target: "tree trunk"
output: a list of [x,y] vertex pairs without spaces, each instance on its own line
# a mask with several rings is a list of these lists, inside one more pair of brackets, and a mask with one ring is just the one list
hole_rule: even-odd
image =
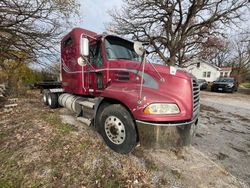
[[168,65],[171,66],[177,65],[176,64],[176,53],[172,51],[170,51],[170,57],[168,61]]

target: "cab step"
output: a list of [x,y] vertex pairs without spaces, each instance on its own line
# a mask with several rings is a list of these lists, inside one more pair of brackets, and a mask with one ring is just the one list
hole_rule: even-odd
[[77,120],[80,121],[88,126],[92,125],[91,124],[91,120],[87,118],[81,117],[77,117]]
[[93,102],[95,103],[97,100],[97,98],[88,98],[88,101]]
[[94,102],[86,101],[81,101],[77,103],[79,103],[79,104],[85,107],[92,109],[94,109],[95,103]]

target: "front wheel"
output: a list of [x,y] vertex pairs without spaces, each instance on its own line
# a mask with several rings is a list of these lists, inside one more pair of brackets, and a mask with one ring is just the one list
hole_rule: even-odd
[[123,105],[118,104],[114,104],[107,107],[100,114],[99,121],[98,121],[100,132],[106,144],[113,150],[119,153],[125,154],[130,152],[135,146],[137,142],[137,134],[135,126],[133,119],[127,109],[122,106]]

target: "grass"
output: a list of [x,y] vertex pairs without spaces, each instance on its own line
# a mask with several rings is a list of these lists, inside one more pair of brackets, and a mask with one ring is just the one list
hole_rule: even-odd
[[244,82],[246,83],[242,83],[241,85],[246,88],[250,88],[250,82]]
[[58,114],[56,113],[46,113],[42,115],[42,119],[49,123],[52,126],[60,133],[64,135],[68,134],[73,131],[75,130],[75,128],[68,124],[62,123],[60,118]]
[[91,142],[87,140],[83,141],[81,141],[80,144],[80,149],[83,150],[87,149],[91,144]]
[[17,168],[18,164],[19,156],[14,157],[12,156],[16,153],[15,152],[14,150],[11,150],[7,151],[2,151],[0,154],[0,160],[2,164],[3,168],[0,170],[5,171],[4,176],[1,176],[0,179],[0,187],[6,188],[13,187],[20,187],[23,177],[22,171],[17,171],[16,166]]
[[[52,110],[44,106],[41,102],[40,98],[38,99],[31,95],[29,98],[19,98],[17,111],[10,116],[6,117],[4,121],[0,120],[0,188],[19,187],[132,187],[134,180],[138,179],[142,186],[147,187],[149,178],[143,173],[144,169],[136,164],[136,161],[127,156],[122,156],[115,153],[106,147],[102,140],[98,137],[96,132],[92,131],[91,129],[83,131],[71,125],[62,123],[59,110]],[[149,166],[155,165],[148,162]]]
[[0,179],[0,187],[3,188],[12,188],[13,187],[11,183],[7,180],[3,179]]
[[6,136],[9,136],[5,133],[0,133],[0,140],[4,139]]

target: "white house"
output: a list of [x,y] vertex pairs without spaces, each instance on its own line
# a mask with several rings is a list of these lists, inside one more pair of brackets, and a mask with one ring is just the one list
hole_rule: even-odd
[[185,64],[186,67],[185,70],[192,74],[198,79],[204,79],[208,82],[212,82],[219,78],[220,76],[220,68],[216,66],[206,62],[207,61],[201,60],[195,60],[193,61]]
[[221,67],[220,73],[220,77],[230,77],[232,71],[232,67]]

